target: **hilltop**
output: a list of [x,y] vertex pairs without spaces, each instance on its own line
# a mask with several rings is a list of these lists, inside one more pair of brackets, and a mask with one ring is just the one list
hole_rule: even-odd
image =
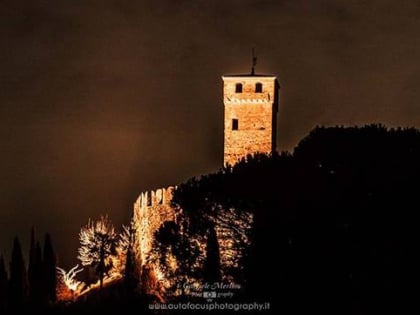
[[140,310],[153,313],[148,307],[149,303],[157,301],[207,303],[203,296],[186,295],[181,285],[193,283],[238,283],[241,290],[233,290],[233,297],[216,298],[215,302],[270,302],[272,311],[288,314],[305,312],[330,311],[339,314],[365,314],[392,311],[398,313],[409,305],[414,269],[414,241],[417,233],[416,214],[420,184],[420,131],[412,128],[387,129],[379,124],[362,127],[317,127],[297,145],[292,153],[248,155],[232,167],[226,167],[214,173],[188,180],[173,191],[172,208],[181,210],[173,220],[165,221],[153,236],[153,263],[161,268],[163,282],[168,284],[165,290],[158,292],[159,284],[154,274],[143,271],[138,288],[126,287],[123,281],[116,282],[100,291],[92,291],[70,307],[62,303],[53,309],[59,313],[69,313],[91,310],[119,310],[128,305],[137,305]]
[[242,261],[247,298],[272,301],[280,310],[317,309],[332,309],[340,313],[367,313],[404,307],[407,288],[414,269],[411,262],[416,230],[415,221],[420,183],[420,132],[415,129],[388,129],[380,125],[372,125],[359,128],[317,127],[299,143],[292,154],[249,156],[231,168],[226,168],[216,173],[192,179],[181,185],[175,192],[173,202],[184,210],[184,214],[197,229],[210,221],[217,211],[213,204],[225,209],[232,207],[254,215],[254,226],[250,235],[251,245]]

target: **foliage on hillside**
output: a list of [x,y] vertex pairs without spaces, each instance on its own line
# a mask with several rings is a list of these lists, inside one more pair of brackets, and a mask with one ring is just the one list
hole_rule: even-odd
[[[231,168],[221,170],[217,173],[192,179],[179,186],[175,193],[174,203],[183,209],[183,215],[188,219],[191,236],[196,235],[211,222],[216,208],[228,209],[232,207],[240,211],[253,214],[252,246],[247,250],[243,263],[245,275],[246,296],[258,297],[262,300],[278,300],[279,293],[283,298],[281,305],[286,309],[295,303],[304,307],[299,301],[310,301],[314,307],[318,305],[331,307],[373,309],[395,307],[405,298],[404,290],[410,278],[410,257],[414,247],[415,225],[414,217],[418,204],[418,193],[420,189],[420,131],[413,129],[387,129],[379,124],[364,127],[340,128],[316,128],[298,144],[293,153],[269,156],[261,155],[249,156]],[[279,290],[272,290],[273,284]]]

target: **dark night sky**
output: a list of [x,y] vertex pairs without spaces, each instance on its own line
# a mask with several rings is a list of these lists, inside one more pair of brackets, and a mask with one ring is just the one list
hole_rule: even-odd
[[91,219],[108,212],[116,226],[128,220],[135,199],[142,190],[179,183],[193,175],[217,170],[221,166],[223,146],[223,114],[221,74],[249,72],[251,47],[256,47],[259,55],[257,71],[278,75],[281,87],[278,133],[278,145],[281,150],[291,150],[304,135],[316,125],[349,125],[381,122],[391,126],[420,126],[420,1],[367,1],[291,0],[287,1],[239,0],[89,1],[85,0],[37,1],[1,0],[0,6],[0,250],[9,262],[13,236],[18,234],[27,249],[30,226],[35,223],[40,235],[50,230],[62,264],[67,266],[75,261],[79,227]]

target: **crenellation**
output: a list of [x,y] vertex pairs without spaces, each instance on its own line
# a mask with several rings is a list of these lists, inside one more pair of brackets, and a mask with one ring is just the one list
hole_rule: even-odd
[[138,207],[142,208],[153,207],[160,205],[168,205],[171,203],[174,187],[169,187],[165,188],[161,188],[156,190],[147,191],[140,193],[140,194],[135,203]]
[[143,266],[147,263],[149,255],[152,249],[154,233],[160,226],[163,222],[175,220],[176,209],[171,204],[174,189],[177,187],[172,187],[162,188],[156,190],[141,192],[134,205],[134,221],[136,229],[136,256],[137,256],[141,266]]

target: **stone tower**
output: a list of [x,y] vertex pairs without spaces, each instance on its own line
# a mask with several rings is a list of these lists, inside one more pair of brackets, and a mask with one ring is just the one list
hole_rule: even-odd
[[226,75],[222,77],[224,85],[223,90],[224,105],[225,109],[224,124],[224,165],[228,164],[233,165],[240,159],[249,154],[258,153],[270,153],[276,151],[276,133],[278,102],[278,95],[279,85],[276,76],[254,74],[252,70],[252,73],[247,75]]

